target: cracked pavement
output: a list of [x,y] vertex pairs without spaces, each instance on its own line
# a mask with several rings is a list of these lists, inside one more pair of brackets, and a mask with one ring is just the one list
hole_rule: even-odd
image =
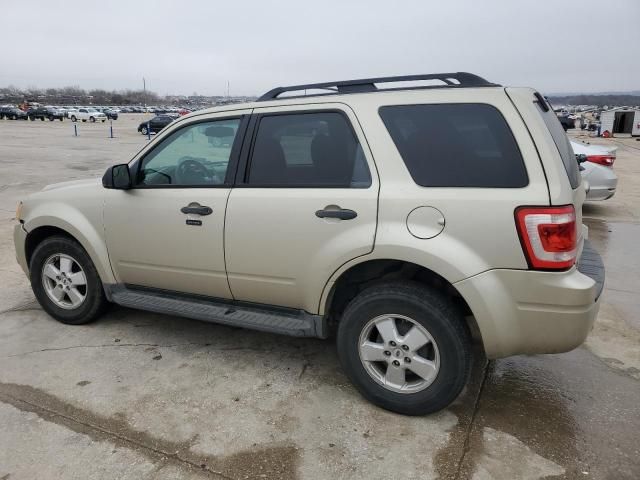
[[47,316],[35,302],[26,277],[15,262],[11,235],[15,203],[24,195],[49,183],[102,174],[107,165],[128,159],[147,140],[134,132],[141,116],[125,115],[113,125],[117,139],[108,139],[103,125],[80,124],[80,137],[72,137],[70,122],[0,122],[0,435],[0,480],[12,479],[323,479],[535,479],[539,478],[640,479],[640,447],[637,432],[640,427],[640,259],[636,246],[640,236],[640,143],[630,139],[613,139],[620,147],[615,168],[620,178],[619,193],[607,202],[585,206],[584,215],[592,241],[603,257],[608,272],[600,318],[585,345],[568,354],[518,357],[486,362],[478,352],[470,384],[451,408],[427,417],[404,417],[378,409],[361,398],[340,370],[333,341],[290,338],[116,307],[95,324],[76,327],[59,324]]

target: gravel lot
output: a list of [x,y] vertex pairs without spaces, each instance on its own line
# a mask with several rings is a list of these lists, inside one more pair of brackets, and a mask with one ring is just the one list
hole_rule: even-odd
[[591,239],[606,263],[607,281],[599,320],[585,345],[569,354],[518,357],[486,363],[478,354],[471,384],[450,409],[422,418],[403,417],[379,409],[362,400],[340,370],[332,341],[289,338],[119,308],[92,325],[75,327],[59,324],[46,315],[35,301],[27,280],[15,260],[12,235],[17,200],[49,183],[101,175],[108,165],[127,161],[147,140],[135,130],[144,115],[125,115],[113,122],[116,139],[109,138],[109,124],[78,123],[79,136],[74,138],[72,122],[0,122],[0,479],[105,479],[266,478],[270,479],[415,478],[533,479],[540,478],[639,479],[640,475],[640,267],[640,143],[634,139],[591,139],[596,143],[616,143],[619,147],[615,169],[621,179],[615,198],[583,207]]

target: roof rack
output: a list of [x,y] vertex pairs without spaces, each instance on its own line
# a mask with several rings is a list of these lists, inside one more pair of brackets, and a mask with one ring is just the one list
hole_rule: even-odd
[[[404,89],[443,88],[490,87],[501,86],[490,82],[472,73],[462,72],[442,73],[373,78],[309,84],[274,88],[258,98],[258,102],[277,99],[283,92],[302,91],[310,89],[319,90],[328,90],[327,94],[314,94],[316,95],[358,93]],[[422,80],[441,80],[444,85],[393,88],[385,89],[379,89],[375,84],[386,83],[417,81]]]

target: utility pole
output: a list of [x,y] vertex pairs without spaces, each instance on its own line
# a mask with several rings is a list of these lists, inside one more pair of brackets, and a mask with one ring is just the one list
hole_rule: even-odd
[[143,78],[143,100],[144,106],[146,109],[146,81],[144,77]]

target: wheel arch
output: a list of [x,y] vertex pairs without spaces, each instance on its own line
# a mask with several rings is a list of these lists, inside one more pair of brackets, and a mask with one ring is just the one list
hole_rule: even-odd
[[[35,250],[40,243],[46,239],[56,235],[64,236],[78,242],[87,253],[94,265],[100,277],[101,281],[105,284],[115,283],[115,280],[109,264],[106,246],[101,238],[88,222],[84,225],[82,229],[74,227],[73,225],[59,218],[48,218],[32,221],[25,225],[25,229],[27,233],[25,241],[25,254],[27,265],[30,265],[31,258]],[[82,233],[83,229],[87,234]]]
[[451,282],[435,271],[424,266],[404,260],[392,259],[369,259],[351,266],[341,273],[332,283],[328,283],[320,305],[320,313],[329,319],[330,324],[339,322],[339,317],[350,300],[367,287],[378,283],[392,281],[410,281],[426,285],[446,295],[456,306],[460,311],[474,340],[482,344],[482,336],[477,322],[467,301]]

